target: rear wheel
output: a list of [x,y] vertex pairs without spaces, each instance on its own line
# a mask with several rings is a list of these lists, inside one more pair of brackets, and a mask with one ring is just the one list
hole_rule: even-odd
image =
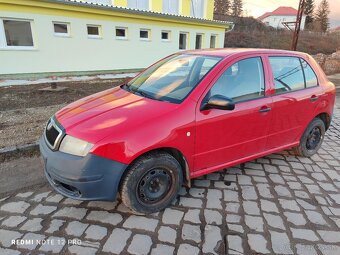
[[121,187],[121,195],[123,203],[133,211],[139,213],[151,213],[159,211],[165,208],[170,204],[177,194],[182,184],[183,179],[181,167],[177,160],[169,154],[161,152],[154,152],[141,157],[132,164],[124,178]]
[[319,149],[321,146],[324,138],[325,130],[325,126],[324,122],[320,119],[316,118],[312,120],[312,121],[308,126],[305,131],[301,138],[299,146],[295,147],[294,150],[295,154],[299,156],[310,157],[314,155]]

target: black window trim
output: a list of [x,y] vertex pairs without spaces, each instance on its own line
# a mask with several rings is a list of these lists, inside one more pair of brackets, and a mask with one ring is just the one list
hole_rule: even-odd
[[[275,93],[272,95],[270,96],[273,97],[279,95],[296,92],[308,89],[315,88],[320,86],[319,79],[311,65],[305,59],[300,56],[288,55],[269,55],[268,58],[268,60],[273,57],[279,57],[298,58],[299,60],[303,75],[304,79],[304,88],[295,90],[282,92],[281,93],[277,93],[275,92],[275,88],[274,86],[274,91]],[[309,66],[317,79],[317,86],[307,87],[305,76],[305,72],[304,69],[302,65],[302,61],[301,60],[305,61]],[[273,78],[272,81],[274,85],[275,83],[272,67],[270,63],[270,61],[268,61],[271,70],[272,78]]]
[[[311,88],[318,87],[320,86],[319,79],[319,78],[316,73],[312,66],[307,62],[309,61],[306,61],[307,60],[301,57],[299,57],[301,64],[302,65],[302,61],[305,61],[307,65],[308,65],[313,72],[315,76],[317,81],[317,85],[311,87],[307,87],[307,82],[305,82],[305,87],[306,89]],[[302,67],[302,69],[305,76],[305,72],[303,66]]]

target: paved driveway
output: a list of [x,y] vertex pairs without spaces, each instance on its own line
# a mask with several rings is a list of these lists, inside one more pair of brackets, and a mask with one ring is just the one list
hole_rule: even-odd
[[340,110],[339,104],[336,109],[333,124],[326,136],[322,149],[311,159],[294,157],[285,152],[258,159],[246,164],[214,173],[194,181],[192,189],[182,189],[181,194],[171,207],[162,212],[145,216],[132,215],[121,203],[82,202],[66,199],[50,190],[47,186],[36,192],[27,192],[0,199],[0,254],[26,254],[33,250],[33,254],[55,253],[96,254],[112,253],[119,254],[186,254],[190,255],[201,254],[334,254],[340,255]]

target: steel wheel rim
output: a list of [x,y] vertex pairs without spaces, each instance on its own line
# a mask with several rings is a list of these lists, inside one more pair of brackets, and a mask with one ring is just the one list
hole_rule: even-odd
[[318,146],[319,145],[322,138],[322,133],[320,128],[318,127],[314,127],[310,132],[308,135],[306,143],[306,146],[307,150],[315,150]]
[[137,197],[140,202],[144,204],[155,204],[163,200],[169,193],[171,189],[172,185],[172,178],[170,172],[166,169],[159,168],[155,168],[150,170],[144,174],[138,183],[137,188]]

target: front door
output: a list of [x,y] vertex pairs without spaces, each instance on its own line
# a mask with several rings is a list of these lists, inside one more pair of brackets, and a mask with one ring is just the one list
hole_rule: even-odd
[[221,95],[230,99],[235,103],[235,109],[231,111],[215,109],[200,110],[201,102],[196,109],[196,138],[194,162],[195,166],[195,171],[208,172],[215,170],[228,164],[264,151],[266,142],[266,136],[271,119],[272,97],[266,97],[266,85],[262,58],[258,56],[254,56],[237,60],[227,67],[216,80],[209,91],[204,95],[203,103],[210,97],[214,95]]

